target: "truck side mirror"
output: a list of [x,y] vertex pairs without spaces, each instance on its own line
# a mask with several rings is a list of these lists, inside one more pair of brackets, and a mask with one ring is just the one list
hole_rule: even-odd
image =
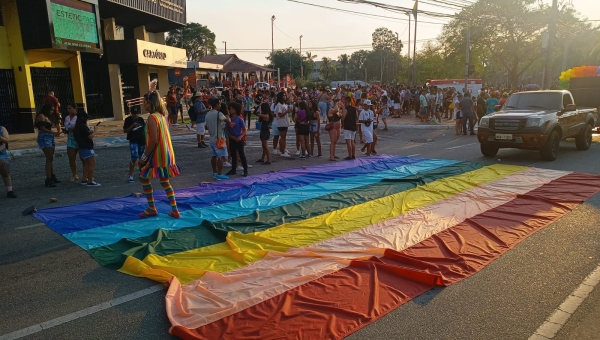
[[564,112],[575,111],[577,108],[578,107],[574,104],[567,104],[565,107]]
[[496,104],[495,108],[494,108],[496,112],[500,111],[502,107],[503,106],[497,105]]

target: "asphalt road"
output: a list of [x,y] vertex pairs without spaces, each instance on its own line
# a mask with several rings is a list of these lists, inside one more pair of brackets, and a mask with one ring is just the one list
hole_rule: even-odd
[[[347,337],[356,339],[527,339],[600,262],[600,195],[596,195],[562,219],[532,236],[474,276],[450,287],[433,290],[402,306],[376,322]],[[20,156],[12,165],[13,183],[19,199],[0,198],[0,274],[0,336],[65,315],[154,286],[155,282],[129,276],[101,267],[83,251],[30,216],[21,217],[21,211],[31,204],[41,207],[51,206],[50,197],[58,198],[56,205],[66,205],[103,198],[127,195],[141,190],[139,183],[127,184],[128,147],[96,149],[99,155],[96,179],[103,187],[89,188],[67,181],[69,172],[66,155],[56,158],[55,166],[58,177],[65,181],[56,188],[44,188],[43,161],[41,156]],[[170,339],[168,332],[169,324],[164,311],[164,291],[160,291],[31,335],[25,339]],[[377,149],[379,153],[484,162],[475,136],[455,136],[452,130],[406,130],[391,126],[389,131],[379,131],[380,141]],[[600,136],[595,136],[592,148],[586,152],[577,151],[573,141],[563,141],[560,157],[554,162],[542,162],[537,151],[501,150],[494,162],[600,174]],[[176,156],[183,173],[172,182],[176,189],[193,186],[202,181],[212,181],[209,160],[209,150],[196,148],[192,138],[175,143]],[[557,335],[558,339],[597,339],[600,310],[600,289],[596,289]],[[251,137],[247,151],[251,175],[277,169],[327,163],[327,157],[304,160],[277,160],[270,167],[254,164],[260,153],[257,137]],[[346,157],[345,145],[339,145],[338,156]]]

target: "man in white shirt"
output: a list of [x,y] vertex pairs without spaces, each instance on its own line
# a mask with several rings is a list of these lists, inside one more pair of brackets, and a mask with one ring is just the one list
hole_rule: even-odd
[[361,123],[361,129],[365,144],[365,156],[370,156],[371,155],[373,139],[373,129],[374,113],[372,110],[372,105],[370,99],[365,99],[362,105],[363,109],[360,113],[358,122]]

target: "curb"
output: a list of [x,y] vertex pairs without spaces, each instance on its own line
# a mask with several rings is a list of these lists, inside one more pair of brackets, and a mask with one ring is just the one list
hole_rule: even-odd
[[[401,130],[445,130],[454,129],[454,126],[440,125],[394,125],[390,124],[389,127],[397,128]],[[22,149],[10,150],[10,151],[14,157],[18,157],[28,155],[43,155],[42,151],[38,148],[31,148],[27,149]],[[98,140],[96,147],[101,148],[107,148],[120,147],[128,145],[128,142],[124,136],[117,138],[119,142],[108,144]],[[171,141],[184,140],[190,138],[194,138],[197,134],[187,134],[183,135],[171,136]],[[66,151],[66,145],[56,146],[56,151]],[[255,129],[248,131],[249,135],[257,134],[259,132]],[[289,126],[292,131],[294,126]],[[116,137],[108,137],[112,139]],[[119,140],[122,139],[122,142]]]
[[[14,157],[17,157],[34,154],[43,155],[43,152],[38,148],[31,148],[27,149],[22,149],[10,150],[10,151]],[[107,144],[102,142],[103,141],[98,141],[95,147],[100,148],[107,148],[120,147],[128,145],[128,141],[123,136],[123,142]],[[194,137],[195,139],[196,134],[189,134],[185,135],[181,135],[173,136],[172,135],[171,140],[182,140]],[[62,145],[60,146],[56,146],[55,151],[67,151],[67,145]]]

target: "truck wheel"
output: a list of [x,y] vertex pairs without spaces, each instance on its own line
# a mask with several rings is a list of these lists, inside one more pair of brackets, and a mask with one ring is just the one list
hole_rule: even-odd
[[578,150],[580,150],[584,151],[589,149],[592,143],[592,129],[590,125],[586,123],[586,125],[582,130],[580,134],[576,137],[576,146]]
[[484,156],[490,158],[495,157],[499,150],[499,148],[498,147],[494,147],[486,144],[481,144],[480,146],[481,152]]
[[549,138],[545,144],[540,151],[541,159],[547,161],[554,161],[557,157],[560,144],[560,134],[556,131],[552,131]]

